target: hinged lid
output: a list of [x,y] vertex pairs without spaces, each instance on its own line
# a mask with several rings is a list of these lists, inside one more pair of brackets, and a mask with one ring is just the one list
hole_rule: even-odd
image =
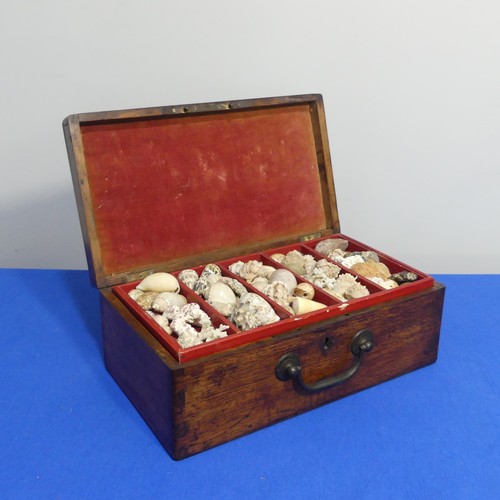
[[94,285],[102,287],[130,281],[155,271],[171,271],[254,251],[318,237],[340,231],[322,99],[320,95],[296,96],[73,115],[67,118],[63,124],[89,267]]

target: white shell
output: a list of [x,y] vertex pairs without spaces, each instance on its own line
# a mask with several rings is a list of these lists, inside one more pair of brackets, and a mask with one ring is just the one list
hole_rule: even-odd
[[274,311],[270,304],[265,299],[258,295],[250,292],[241,296],[240,302],[235,311],[232,318],[233,322],[242,330],[247,330],[276,322],[280,320],[279,316]]
[[258,290],[262,292],[264,292],[265,288],[267,287],[269,283],[268,279],[267,279],[263,277],[256,277],[251,283],[252,286]]
[[221,302],[225,303],[232,304],[236,303],[236,296],[232,289],[227,285],[222,282],[217,282],[210,288],[207,299],[209,303],[214,302]]
[[162,313],[166,310],[169,305],[174,305],[180,308],[187,304],[187,299],[183,295],[171,292],[161,292],[155,299],[152,305],[152,309],[158,313]]
[[224,316],[228,316],[233,313],[237,301],[236,296],[232,289],[227,285],[221,282],[217,282],[210,288],[207,299],[208,303]]
[[369,292],[367,288],[363,285],[357,282],[355,284],[350,287],[346,290],[344,295],[347,300],[350,300],[360,298],[369,295]]
[[312,300],[314,298],[315,292],[314,288],[311,284],[307,283],[299,283],[295,289],[294,290],[294,296],[297,297],[301,297]]
[[266,286],[263,293],[275,302],[283,307],[289,306],[291,298],[289,291],[287,287],[283,282],[279,281],[275,281]]
[[301,297],[295,297],[292,303],[292,307],[296,315],[298,315],[310,312],[321,309],[326,307],[326,305],[318,302]]
[[290,294],[292,294],[294,289],[297,285],[296,277],[289,271],[285,269],[278,269],[272,273],[269,279],[271,283],[273,282],[280,281],[285,284]]
[[177,279],[172,275],[168,273],[162,272],[154,273],[146,277],[137,287],[139,289],[145,292],[149,291],[152,292],[178,292],[180,288]]

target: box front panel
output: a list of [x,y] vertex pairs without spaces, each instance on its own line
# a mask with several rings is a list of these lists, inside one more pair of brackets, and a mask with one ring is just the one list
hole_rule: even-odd
[[[203,362],[194,362],[185,366],[184,372],[176,381],[176,414],[175,456],[182,458],[297,414],[429,364],[436,361],[444,290],[439,284],[431,290],[375,307],[367,311],[344,316],[328,323],[230,351],[221,356],[213,356]],[[276,379],[275,370],[280,358],[292,352],[299,358],[305,383],[313,383],[337,374],[342,374],[351,368],[355,360],[351,350],[351,342],[356,333],[367,328],[374,334],[374,349],[365,355],[357,373],[341,385],[309,394],[293,380],[283,381]]]

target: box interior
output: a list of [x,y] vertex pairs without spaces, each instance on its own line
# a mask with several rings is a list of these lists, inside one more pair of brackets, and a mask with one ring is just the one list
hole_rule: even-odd
[[[138,285],[140,280],[113,287],[114,292],[136,316],[168,350],[178,362],[185,362],[250,342],[305,326],[371,306],[389,300],[408,295],[433,286],[433,278],[371,247],[343,234],[336,234],[333,238],[342,238],[349,241],[348,252],[354,252],[372,250],[376,252],[380,261],[386,265],[392,275],[401,271],[411,271],[417,275],[418,280],[392,289],[385,289],[366,278],[317,252],[315,248],[318,242],[327,238],[322,238],[271,249],[249,255],[239,256],[215,263],[221,268],[223,275],[237,279],[251,292],[256,293],[267,300],[281,319],[276,323],[245,331],[241,331],[225,317],[220,314],[202,298],[180,281],[181,292],[189,302],[196,302],[211,317],[214,327],[224,323],[229,326],[227,337],[215,340],[184,349],[177,343],[176,339],[159,326],[154,319],[142,310],[136,302],[129,297],[128,293]],[[257,260],[277,268],[287,268],[271,259],[273,253],[287,253],[293,250],[298,250],[302,253],[311,255],[317,260],[326,259],[341,268],[341,273],[347,273],[356,277],[357,281],[368,288],[370,295],[343,302],[315,286],[315,301],[325,304],[325,308],[301,315],[295,316],[260,292],[251,285],[230,271],[228,266],[239,260],[246,262],[250,260]],[[309,281],[294,273],[298,283]],[[199,275],[205,265],[194,268]],[[182,269],[172,272],[176,277]]]

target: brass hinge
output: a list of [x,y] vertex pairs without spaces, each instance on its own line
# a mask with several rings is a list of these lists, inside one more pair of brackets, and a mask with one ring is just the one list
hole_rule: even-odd
[[302,242],[308,241],[319,238],[322,236],[322,233],[320,232],[316,233],[315,233],[302,236],[299,239],[299,241],[304,241]]

